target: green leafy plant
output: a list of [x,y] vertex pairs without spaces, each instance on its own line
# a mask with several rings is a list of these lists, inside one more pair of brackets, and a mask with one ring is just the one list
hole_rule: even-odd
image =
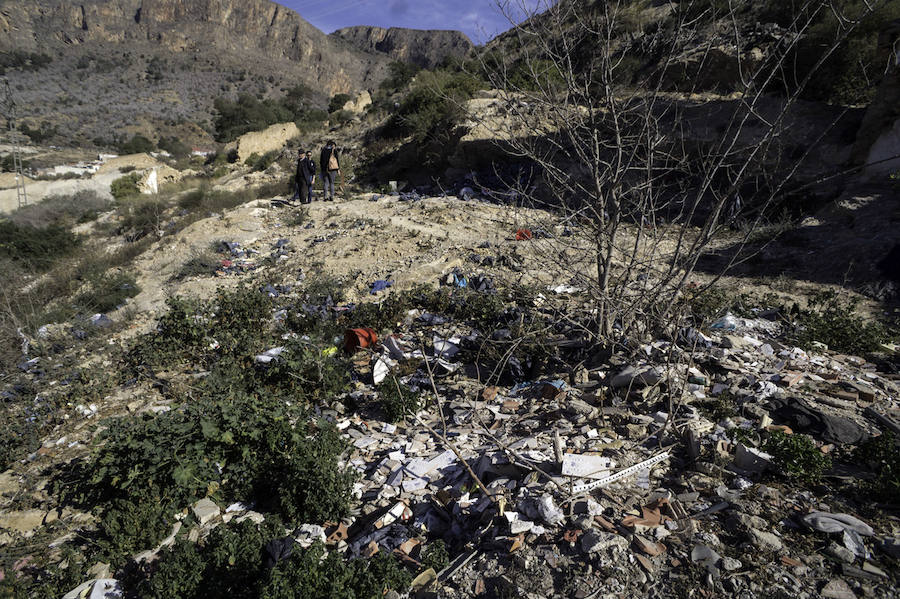
[[208,251],[196,252],[186,261],[173,278],[179,280],[191,277],[200,276],[210,276],[214,274],[220,263],[219,257]]
[[342,110],[345,104],[352,99],[350,95],[345,93],[340,93],[333,96],[330,100],[328,108],[328,112],[331,113]]
[[206,496],[225,503],[240,501],[256,504],[260,510],[277,513],[290,523],[320,522],[346,515],[354,473],[339,466],[337,461],[346,443],[331,424],[311,422],[302,407],[281,397],[249,395],[222,380],[202,386],[190,402],[174,410],[157,415],[109,420],[89,462],[73,470],[70,479],[64,481],[63,498],[77,504],[102,505],[101,524],[102,544],[114,561],[139,548],[152,548],[167,532],[172,515]]
[[405,385],[395,383],[394,379],[390,377],[377,387],[381,407],[386,419],[391,422],[396,422],[401,420],[407,416],[414,413],[420,409],[422,404],[422,399],[420,394],[414,393]]
[[461,104],[472,97],[481,84],[477,79],[464,73],[453,73],[445,71],[432,72],[426,71],[419,74],[413,87],[403,100],[392,122],[390,130],[404,136],[411,135],[416,143],[422,143],[428,140],[438,140],[442,135],[454,128],[462,114]]
[[808,483],[815,483],[821,478],[822,474],[831,467],[831,458],[821,452],[809,436],[800,434],[786,434],[780,431],[773,431],[760,449],[772,455],[774,465],[785,475],[796,478]]
[[854,354],[863,354],[876,350],[888,337],[886,328],[880,323],[865,319],[857,312],[858,299],[854,298],[842,301],[836,292],[829,289],[811,297],[808,302],[808,308],[800,312],[798,325],[790,337],[800,347],[809,348],[814,341],[824,343],[834,350]]
[[204,540],[197,544],[181,539],[170,549],[163,552],[154,570],[125,583],[140,596],[153,598],[174,597],[191,598],[228,596],[237,599],[268,598],[345,597],[381,599],[387,590],[403,591],[408,587],[411,577],[391,555],[380,553],[370,559],[343,560],[338,554],[326,551],[319,543],[305,550],[296,544],[292,547],[290,556],[276,563],[264,563],[265,545],[286,535],[280,519],[271,517],[258,526],[248,521],[217,528]]
[[236,207],[253,199],[253,194],[246,190],[231,192],[219,190],[211,190],[206,184],[188,192],[180,197],[178,201],[178,207],[193,213],[204,214],[219,212]]
[[125,154],[149,153],[155,150],[155,144],[146,137],[140,134],[135,134],[129,141],[122,144],[119,148],[120,153]]
[[123,271],[106,273],[93,277],[89,281],[89,289],[77,295],[73,301],[77,311],[84,313],[103,313],[112,311],[124,304],[126,299],[137,296],[140,291],[134,275]]
[[398,91],[406,87],[413,78],[419,71],[419,67],[411,63],[400,61],[393,61],[388,65],[389,75],[380,83],[379,88],[382,92],[390,94]]
[[438,539],[428,545],[423,554],[421,561],[423,568],[433,568],[436,572],[440,572],[449,564],[450,558],[445,544],[443,540]]
[[140,193],[138,186],[141,177],[139,173],[133,172],[112,181],[110,188],[110,192],[117,201],[122,201],[127,198],[135,196]]
[[29,267],[41,270],[45,270],[51,267],[56,259],[73,251],[82,241],[67,228],[56,224],[52,224],[44,228],[38,228],[28,225],[19,225],[7,220],[0,220],[0,257],[5,257],[17,262],[26,263]]
[[879,436],[870,438],[858,446],[853,453],[854,460],[876,474],[874,481],[864,483],[864,489],[881,500],[895,503],[900,495],[900,449],[897,445],[896,437],[890,433],[886,433]]
[[94,190],[80,190],[71,195],[57,195],[46,197],[40,202],[22,207],[9,215],[9,220],[20,226],[31,226],[39,229],[55,224],[63,227],[77,223],[87,222],[94,219],[99,212],[110,208],[111,201],[101,197]]

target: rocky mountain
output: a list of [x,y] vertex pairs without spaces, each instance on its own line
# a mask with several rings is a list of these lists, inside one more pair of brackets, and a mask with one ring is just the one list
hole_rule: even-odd
[[[19,98],[23,123],[46,133],[47,142],[84,145],[93,140],[128,137],[138,132],[154,140],[176,135],[197,146],[211,140],[214,100],[246,94],[260,98],[281,98],[287,95],[311,109],[325,107],[331,95],[375,88],[385,76],[392,56],[369,49],[361,49],[337,36],[328,36],[304,20],[299,14],[269,0],[0,0],[0,62]],[[411,60],[439,60],[442,48],[472,47],[462,34],[443,32],[393,32],[394,46]]]
[[413,63],[423,68],[431,68],[439,64],[447,57],[463,58],[475,47],[468,37],[459,31],[439,30],[425,30],[356,26],[337,30],[330,35],[331,38],[345,40],[358,49],[363,51],[386,54],[395,60]]
[[148,42],[171,52],[202,52],[210,50],[232,54],[262,54],[274,62],[285,60],[303,65],[301,76],[305,83],[319,86],[327,93],[352,90],[376,82],[382,73],[383,57],[363,54],[333,40],[304,20],[296,13],[268,0],[115,0],[27,2],[6,0],[0,3],[0,49],[38,52],[86,44],[126,44]]

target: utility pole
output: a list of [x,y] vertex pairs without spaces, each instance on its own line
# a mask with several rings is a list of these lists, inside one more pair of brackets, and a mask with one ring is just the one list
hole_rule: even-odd
[[12,148],[13,168],[15,178],[18,209],[26,206],[28,201],[22,162],[22,155],[19,143],[19,133],[17,129],[17,107],[8,79],[3,78],[0,84],[0,113],[7,120],[9,135],[9,142]]

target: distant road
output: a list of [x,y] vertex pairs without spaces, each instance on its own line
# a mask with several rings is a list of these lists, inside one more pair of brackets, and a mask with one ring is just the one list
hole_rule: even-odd
[[[76,179],[49,181],[35,181],[28,179],[26,183],[26,190],[29,204],[36,203],[49,196],[58,195],[71,195],[78,191],[85,190],[92,190],[102,197],[112,199],[110,192],[110,183],[123,175],[118,171],[93,175],[90,179]],[[4,214],[14,210],[18,207],[16,190],[12,181],[6,181],[8,175],[12,174],[5,173],[2,181],[4,189],[0,189],[0,214]]]

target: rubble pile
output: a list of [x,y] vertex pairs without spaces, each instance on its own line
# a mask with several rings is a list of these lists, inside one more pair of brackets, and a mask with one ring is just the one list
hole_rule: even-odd
[[[786,343],[777,312],[762,312],[752,319],[727,315],[705,328],[687,325],[670,338],[644,343],[624,340],[613,349],[592,346],[575,324],[583,314],[558,314],[584,305],[578,288],[559,282],[532,295],[531,306],[509,305],[495,322],[483,323],[416,306],[385,330],[372,322],[348,329],[320,354],[325,360],[339,357],[352,363],[353,389],[314,407],[316,418],[332,422],[349,444],[341,463],[357,471],[352,514],[340,521],[301,523],[264,552],[276,564],[294,548],[320,543],[347,558],[392,554],[416,576],[410,589],[393,590],[417,597],[758,597],[781,596],[842,598],[896,596],[900,537],[896,498],[870,492],[881,474],[853,457],[855,448],[900,430],[900,391],[894,346],[884,346],[881,360],[839,354],[820,344],[807,351]],[[90,515],[27,505],[50,500],[46,480],[23,502],[17,469],[0,474],[0,545],[13,546],[58,520],[90,527]],[[219,505],[208,497],[184,508],[167,539],[133,556],[149,568],[179,536],[201,543],[216,527],[268,519],[259,506],[237,503]],[[280,300],[272,318],[278,324],[296,314],[332,322],[356,307],[302,294],[303,274],[279,285],[270,277],[253,289]],[[261,262],[284,263],[299,244],[280,237],[255,249],[223,241],[220,275],[246,276]],[[449,266],[435,282],[444,290],[493,297],[498,288],[484,262],[475,260],[477,273]],[[124,596],[115,574],[100,564],[66,597]],[[515,326],[529,309],[543,320],[540,343],[551,356],[524,356]],[[48,440],[25,464],[45,455],[90,445],[91,428],[79,425],[76,434]],[[400,291],[387,273],[367,272],[370,300],[384,303]],[[265,371],[286,358],[286,342],[247,357],[251,367]],[[78,405],[78,417],[97,423],[105,403]],[[165,402],[135,401],[128,410],[158,413],[171,409]],[[20,368],[33,377],[43,376],[46,361],[35,358]],[[387,410],[387,394],[416,399]],[[76,536],[71,532],[49,543],[54,550]],[[440,546],[447,547],[449,561],[430,559]],[[509,244],[532,243],[531,229]],[[28,392],[23,388],[4,391],[3,400]],[[191,371],[193,380],[210,374]]]
[[[728,330],[685,331],[685,348],[662,341],[640,347],[641,363],[617,354],[602,365],[574,370],[567,380],[534,380],[507,387],[485,386],[461,374],[464,366],[454,360],[455,344],[436,335],[431,360],[439,376],[429,406],[400,426],[329,412],[354,445],[350,461],[364,475],[357,487],[362,511],[350,527],[347,549],[355,555],[378,547],[403,552],[413,533],[445,539],[464,558],[437,576],[447,597],[509,592],[528,597],[565,596],[614,596],[623,591],[669,596],[673,584],[689,589],[700,581],[705,594],[763,596],[773,588],[801,596],[885,596],[894,585],[899,528],[896,519],[881,516],[870,524],[844,510],[873,514],[873,507],[836,493],[861,472],[834,472],[832,488],[793,486],[774,475],[772,458],[752,443],[771,431],[809,434],[820,444],[819,451],[833,452],[896,425],[897,378],[856,357],[827,352],[811,353],[777,343],[778,325],[768,320],[729,319]],[[416,357],[414,335],[386,340],[372,363]],[[718,421],[696,406],[714,398],[729,398],[737,413]],[[666,369],[662,358],[674,350],[695,365]],[[415,374],[404,382],[430,387]],[[676,407],[671,414],[658,408],[667,404]]]

